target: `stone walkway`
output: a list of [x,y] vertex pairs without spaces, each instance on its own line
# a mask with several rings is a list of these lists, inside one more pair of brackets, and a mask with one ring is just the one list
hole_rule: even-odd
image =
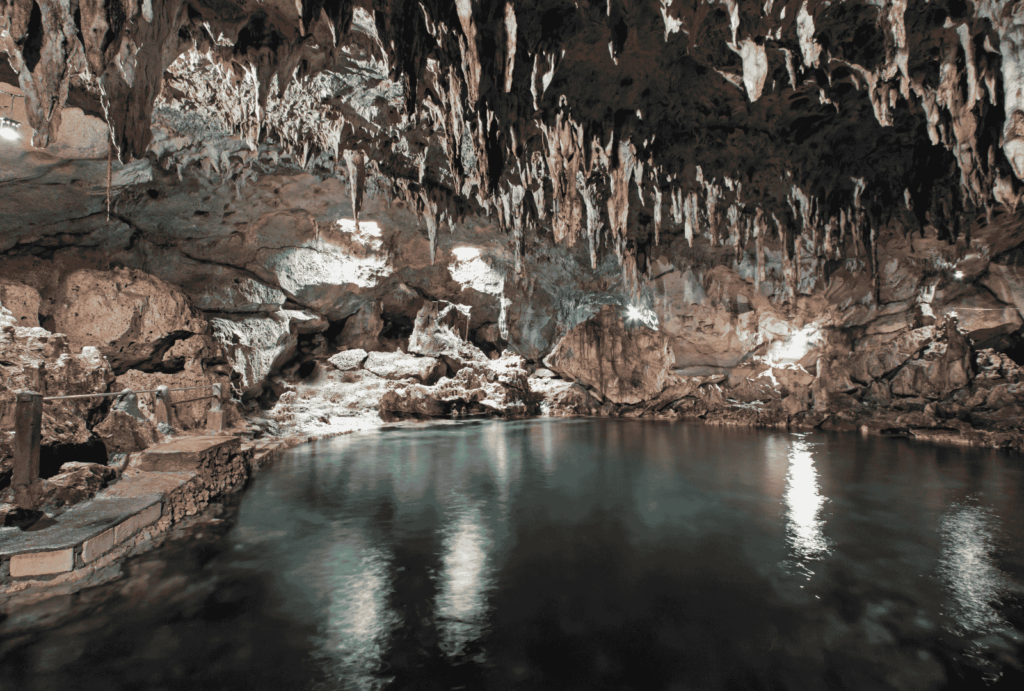
[[55,518],[55,523],[38,530],[0,527],[0,594],[10,594],[52,584],[75,581],[129,553],[185,516],[197,513],[209,500],[239,484],[280,450],[305,440],[273,440],[243,443],[234,436],[196,436],[177,439],[151,447],[134,459],[119,480],[97,494],[94,499],[72,507]]

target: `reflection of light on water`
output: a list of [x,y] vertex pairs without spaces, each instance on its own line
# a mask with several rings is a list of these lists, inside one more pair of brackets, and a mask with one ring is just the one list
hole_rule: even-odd
[[430,483],[430,471],[433,464],[432,447],[428,445],[419,446],[415,444],[410,444],[406,453],[398,455],[391,460],[390,467],[392,482],[396,496],[401,503],[411,503],[422,498]]
[[789,468],[786,478],[785,502],[788,508],[787,515],[787,537],[797,559],[802,561],[816,559],[828,552],[828,544],[823,532],[824,522],[820,515],[826,499],[820,494],[815,467],[809,444],[801,438],[792,443],[789,456]]
[[397,615],[387,607],[390,585],[387,570],[389,558],[379,547],[371,547],[361,533],[354,533],[344,537],[335,544],[326,567],[325,578],[329,601],[321,652],[331,661],[339,676],[353,681],[357,689],[377,689],[384,682],[372,675],[379,667],[389,633],[399,621]]
[[488,458],[491,469],[500,493],[500,499],[503,505],[508,502],[512,472],[504,428],[497,424],[493,424],[485,431],[485,437],[491,452]]
[[994,562],[995,538],[998,531],[997,519],[987,508],[976,506],[955,505],[940,521],[942,544],[939,571],[953,595],[954,602],[949,611],[961,629],[967,632],[987,632],[1004,623],[992,604],[998,601],[1005,582],[1002,574]]
[[552,433],[552,425],[545,423],[542,427],[543,451],[543,458],[542,460],[545,472],[550,475],[554,471],[555,463],[555,458],[554,443]]
[[463,512],[455,526],[451,528],[444,540],[445,549],[437,607],[441,649],[448,655],[456,655],[463,651],[467,643],[478,639],[482,633],[486,610],[486,593],[491,583],[487,562],[488,551],[493,547],[493,541],[483,522],[479,507],[473,506]]

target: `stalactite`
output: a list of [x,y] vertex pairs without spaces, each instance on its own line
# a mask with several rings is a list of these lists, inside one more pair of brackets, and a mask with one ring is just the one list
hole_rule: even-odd
[[657,247],[660,243],[661,230],[663,221],[662,216],[663,212],[662,205],[662,192],[656,178],[652,186],[653,198],[654,239],[654,243]]
[[[547,168],[553,187],[553,217],[552,228],[556,242],[564,242],[572,248],[583,230],[583,201],[578,181],[582,160],[582,129],[561,111],[556,117],[554,125],[548,129],[542,122],[540,126],[545,143]],[[587,225],[587,234],[591,234],[591,222],[588,214]]]
[[762,211],[757,209],[753,227],[753,231],[755,239],[756,265],[755,284],[755,290],[759,291],[761,284],[766,280],[764,249],[764,236],[767,230]]
[[504,71],[504,92],[507,93],[511,92],[513,83],[513,74],[517,44],[517,22],[514,8],[512,2],[506,2],[504,10],[504,29],[506,40]]
[[[45,145],[57,134],[72,78],[83,77],[97,87],[118,158],[124,161],[148,155],[155,98],[172,98],[163,81],[173,60],[188,50],[214,63],[236,102],[224,108],[228,125],[256,152],[267,138],[312,172],[336,165],[324,151],[343,152],[357,223],[365,190],[365,155],[383,160],[389,176],[408,176],[430,200],[423,201],[433,256],[438,228],[451,219],[454,194],[479,213],[494,211],[522,248],[527,233],[550,215],[555,241],[572,246],[586,233],[594,267],[605,223],[616,255],[624,262],[627,242],[641,242],[630,213],[630,183],[636,183],[640,204],[653,203],[653,243],[660,244],[665,203],[689,244],[704,233],[714,248],[731,241],[739,257],[753,231],[762,273],[768,214],[788,203],[809,255],[841,258],[849,245],[858,256],[877,257],[877,219],[865,221],[861,197],[905,183],[901,163],[855,168],[873,172],[855,183],[853,203],[831,211],[846,187],[823,192],[814,178],[815,153],[796,179],[787,172],[782,193],[762,184],[776,144],[766,144],[764,167],[740,148],[782,96],[796,123],[812,115],[817,127],[847,126],[856,91],[865,89],[879,125],[915,131],[923,125],[929,141],[952,152],[960,180],[935,182],[945,199],[928,212],[955,237],[962,207],[1016,206],[1021,195],[1000,170],[1024,177],[1024,96],[1019,13],[1003,12],[1004,3],[977,2],[924,32],[916,9],[908,33],[907,0],[885,0],[868,23],[825,3],[770,3],[760,10],[726,0],[722,36],[708,30],[714,15],[709,3],[659,2],[665,40],[714,77],[714,89],[737,89],[724,97],[720,115],[738,138],[714,153],[700,114],[693,114],[696,145],[654,144],[654,134],[684,124],[669,118],[677,104],[653,105],[671,99],[631,61],[632,42],[651,34],[627,7],[575,5],[573,17],[536,35],[537,19],[511,0],[361,4],[359,39],[337,48],[356,11],[352,0],[296,0],[293,10],[248,16],[220,12],[202,0],[114,3],[109,0],[8,0],[3,45],[23,89],[35,145]],[[268,111],[290,107],[282,98],[291,84],[293,99],[319,71],[331,73],[359,53],[393,80],[395,108],[336,94],[314,101],[330,113],[323,125],[283,122]],[[654,92],[648,102],[603,113],[587,102],[606,85],[572,84],[599,47],[602,63],[611,26],[611,56],[620,61],[622,96],[635,78],[648,81]],[[858,24],[842,27],[877,32],[877,59],[868,60],[833,43],[838,19]],[[206,175],[227,175],[227,164],[215,155],[199,164]],[[732,202],[740,206],[728,224],[732,234],[726,241],[722,215]],[[658,63],[656,44],[641,47],[653,65]],[[993,112],[1004,112],[1002,131],[992,131]],[[741,58],[728,66],[717,59],[731,50]],[[768,117],[767,142],[779,138]],[[32,8],[38,6],[39,22],[30,27]],[[721,176],[725,169],[749,187]],[[728,114],[744,103],[741,120]],[[913,54],[938,57],[909,62]],[[610,21],[594,21],[603,9]],[[386,139],[405,137],[400,146]]]
[[348,184],[353,212],[353,217],[358,227],[359,216],[362,206],[363,197],[365,193],[366,176],[364,155],[361,151],[345,150],[344,155],[348,176]]
[[598,188],[593,184],[586,183],[582,173],[578,173],[577,182],[578,188],[582,195],[586,211],[586,232],[589,243],[589,251],[592,269],[597,267],[597,258],[600,245],[600,235],[604,225],[601,217]]
[[608,181],[610,192],[607,202],[607,209],[611,233],[615,236],[625,238],[627,234],[627,227],[629,212],[629,187],[635,171],[635,147],[627,140],[622,140],[618,142],[616,162],[608,168]]

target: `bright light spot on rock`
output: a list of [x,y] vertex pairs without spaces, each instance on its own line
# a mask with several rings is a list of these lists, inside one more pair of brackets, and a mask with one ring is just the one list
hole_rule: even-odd
[[364,236],[378,238],[382,236],[382,230],[377,222],[373,221],[359,221],[358,223],[353,219],[339,219],[337,223],[341,231],[347,233],[359,236]]
[[771,348],[768,359],[772,363],[792,363],[798,361],[808,353],[813,345],[819,341],[821,337],[820,331],[813,326],[809,325],[792,334],[786,341],[776,342]]
[[954,273],[954,278],[958,280],[962,280],[964,276],[964,272],[959,270]]
[[478,248],[468,247],[459,247],[457,248],[453,248],[452,253],[456,258],[457,261],[467,261],[478,258],[480,255],[480,251]]
[[480,292],[492,295],[502,295],[504,290],[504,278],[491,265],[488,261],[481,257],[481,249],[473,247],[459,247],[451,249],[455,261],[451,262],[448,267],[449,272],[453,279],[462,285],[463,289],[471,288]]
[[640,322],[652,330],[658,330],[659,322],[657,315],[653,310],[635,304],[631,304],[626,307],[626,323]]

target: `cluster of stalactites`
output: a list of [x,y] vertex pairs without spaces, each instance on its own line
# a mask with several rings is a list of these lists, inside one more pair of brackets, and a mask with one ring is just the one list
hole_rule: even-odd
[[[547,220],[556,241],[571,246],[586,236],[594,266],[603,241],[622,263],[627,283],[634,283],[640,234],[629,228],[638,221],[630,213],[631,198],[647,211],[655,244],[660,241],[665,206],[690,243],[703,227],[713,247],[730,241],[739,252],[749,238],[755,243],[760,277],[764,276],[763,243],[771,228],[784,247],[784,266],[803,252],[837,259],[847,246],[873,269],[877,221],[868,220],[862,206],[869,183],[859,179],[848,185],[846,205],[825,215],[824,195],[811,196],[789,181],[792,220],[780,220],[777,211],[764,211],[756,200],[741,203],[740,183],[680,179],[637,154],[648,149],[610,131],[602,141],[573,119],[563,100],[554,117],[532,123],[540,130],[540,152],[522,163],[515,155],[516,128],[510,128],[505,139],[506,166],[501,172],[488,170],[488,150],[498,125],[496,116],[480,103],[482,69],[475,42],[479,31],[469,1],[457,3],[461,34],[424,15],[439,49],[454,35],[463,61],[447,68],[448,91],[433,88],[445,101],[428,105],[445,125],[453,174],[463,192],[473,190],[484,207],[495,211],[502,226],[512,233],[520,268],[524,234]],[[815,23],[832,2],[766,2],[756,21],[740,14],[749,10],[735,0],[724,0],[733,33],[729,48],[741,58],[741,74],[722,74],[756,102],[768,87],[769,52],[776,51],[784,57],[792,89],[819,67],[828,75],[840,68],[857,89],[866,90],[879,124],[891,127],[898,102],[916,100],[925,114],[929,139],[953,152],[960,169],[963,206],[988,207],[993,203],[1017,204],[1010,181],[1000,178],[996,145],[980,150],[978,133],[986,106],[996,106],[999,87],[1005,90],[1007,120],[1001,147],[1017,177],[1024,176],[1024,73],[1015,47],[1024,45],[1021,17],[998,8],[999,3],[980,3],[975,19],[948,21],[943,34],[939,84],[935,86],[910,70],[904,0],[885,2],[878,16],[878,29],[884,33],[885,58],[872,69],[840,58],[817,42]],[[660,0],[666,42],[676,33],[695,34],[704,15],[693,5]],[[531,90],[535,109],[559,64],[560,53],[549,48],[532,55]],[[504,91],[510,90],[516,47],[514,9],[506,6],[506,59],[502,61]],[[475,167],[467,170],[462,140],[472,141]],[[998,37],[998,50],[987,34],[990,21]],[[786,268],[787,283],[792,284],[798,271]],[[758,27],[768,31],[763,35],[753,35]],[[819,86],[821,101],[830,102]]]
[[[787,181],[792,222],[744,195],[738,181],[708,179],[699,171],[686,179],[644,154],[653,148],[612,129],[597,135],[576,121],[563,100],[549,117],[506,122],[483,95],[491,87],[506,95],[525,80],[537,111],[564,54],[557,43],[523,39],[514,2],[494,3],[483,26],[481,2],[454,0],[455,23],[448,3],[425,1],[400,7],[375,2],[375,38],[394,80],[404,82],[409,113],[434,129],[447,164],[444,185],[426,179],[426,152],[421,153],[418,180],[393,177],[394,186],[424,217],[434,255],[439,228],[456,223],[463,199],[477,204],[513,236],[517,269],[521,271],[526,236],[542,225],[550,225],[556,241],[573,246],[585,236],[594,267],[603,245],[616,254],[629,284],[635,284],[645,238],[662,239],[665,207],[689,242],[704,234],[712,246],[733,245],[738,253],[753,240],[761,279],[765,238],[773,234],[785,248],[785,262],[800,254],[794,246],[822,256],[837,256],[847,246],[870,257],[877,226],[862,213],[868,182],[851,182],[847,204],[828,204]],[[352,26],[352,0],[302,0],[286,4],[295,21],[276,22],[243,15],[228,20],[179,0],[77,0],[3,0],[4,47],[20,77],[36,145],[45,146],[58,127],[71,76],[88,72],[98,83],[114,146],[122,160],[144,155],[150,140],[152,107],[168,65],[189,48],[199,51],[220,67],[223,76],[247,94],[234,126],[252,148],[265,136],[268,100],[276,83],[279,99],[295,81],[331,67],[339,37]],[[769,58],[784,57],[792,89],[811,70],[843,67],[856,87],[866,89],[879,123],[888,127],[901,100],[917,99],[926,116],[930,139],[954,152],[962,175],[962,188],[976,207],[1011,200],[1014,184],[999,178],[995,145],[981,151],[977,137],[983,110],[1003,94],[1006,121],[1000,146],[1017,178],[1024,178],[1024,10],[993,0],[977,0],[973,19],[947,23],[942,40],[938,86],[910,72],[905,0],[887,0],[877,20],[885,36],[885,59],[871,69],[833,56],[816,38],[815,23],[832,4],[823,0],[686,3],[660,0],[666,42],[683,33],[692,49],[710,3],[725,7],[732,35],[727,47],[740,57],[740,73],[719,73],[757,102],[768,87]],[[335,163],[350,179],[354,214],[359,215],[367,152],[357,153],[344,117],[320,129],[320,140],[302,143],[301,162],[307,164],[313,147],[333,148]],[[30,66],[23,52],[45,33],[41,53]],[[481,35],[495,39],[494,61],[481,55]],[[41,30],[29,21],[35,4],[41,9]],[[514,72],[517,62],[532,66],[529,75]],[[422,21],[426,36],[404,24]],[[619,0],[607,0],[609,18]],[[613,61],[620,47],[608,45]],[[634,226],[650,222],[649,233]],[[645,220],[630,206],[639,203]],[[527,138],[540,144],[529,150]]]
[[[240,15],[223,19],[210,9],[196,17],[194,7],[184,0],[4,0],[0,22],[5,38],[0,47],[6,53],[26,98],[27,116],[34,133],[33,145],[44,148],[57,133],[73,76],[85,76],[96,82],[115,150],[122,161],[143,157],[152,138],[151,126],[154,103],[161,90],[165,70],[188,49],[197,49],[222,66],[224,77],[236,83],[250,79],[256,91],[241,133],[254,149],[258,141],[272,84],[277,82],[280,96],[293,80],[318,71],[330,62],[338,37],[352,25],[352,0],[297,0],[291,7],[296,14],[293,27],[269,26],[266,16]],[[273,41],[262,40],[265,33],[277,33]],[[40,23],[31,22],[33,11],[39,12]],[[319,34],[316,41],[303,40],[314,33]]]
[[[1013,186],[1001,173],[996,163],[998,145],[1017,178],[1024,179],[1024,4],[993,0],[976,0],[973,14],[957,20],[947,18],[939,38],[939,82],[933,85],[930,74],[911,72],[906,19],[908,0],[885,0],[878,2],[877,29],[884,35],[884,59],[872,67],[841,59],[818,41],[815,28],[823,13],[837,10],[829,0],[803,0],[799,3],[771,0],[758,7],[759,16],[746,16],[739,0],[720,0],[729,15],[732,40],[727,46],[741,58],[742,74],[722,73],[723,77],[745,91],[751,101],[757,101],[765,91],[771,53],[779,54],[786,65],[791,89],[802,88],[801,78],[812,75],[806,85],[817,86],[823,104],[831,102],[814,80],[814,71],[824,69],[831,85],[833,71],[842,69],[843,78],[859,90],[866,90],[879,124],[893,126],[893,112],[901,103],[916,101],[924,113],[931,144],[943,146],[955,155],[960,171],[963,192],[977,208],[1011,201]],[[694,40],[705,15],[693,4],[660,0],[666,41],[679,32]],[[1005,117],[1001,143],[979,144],[981,124],[988,107],[997,107],[1002,92]]]

